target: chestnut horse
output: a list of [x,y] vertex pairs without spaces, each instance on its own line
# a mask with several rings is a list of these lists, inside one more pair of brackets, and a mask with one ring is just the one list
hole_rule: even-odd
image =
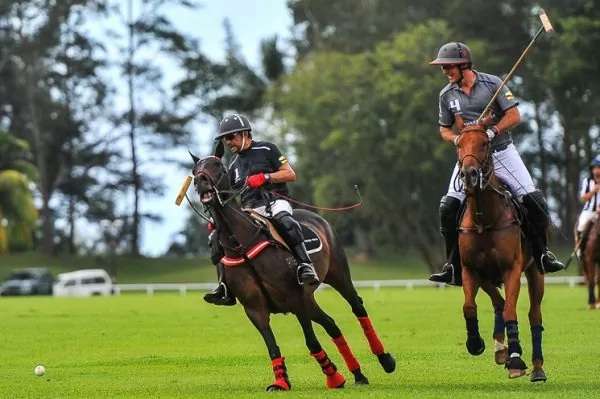
[[[318,363],[326,377],[326,384],[330,389],[343,387],[345,380],[323,349],[314,332],[312,322],[320,324],[332,339],[358,384],[367,384],[368,380],[363,374],[359,363],[334,320],[320,308],[314,297],[314,288],[299,286],[296,277],[294,258],[288,250],[272,241],[270,236],[240,207],[231,188],[228,172],[219,157],[211,156],[200,160],[194,156],[195,165],[193,171],[195,187],[203,205],[210,213],[215,223],[220,243],[223,247],[226,259],[240,258],[240,265],[235,267],[225,267],[224,277],[231,291],[242,304],[249,319],[262,335],[272,362],[275,380],[266,390],[289,390],[291,386],[284,361],[270,325],[270,315],[274,313],[293,313],[299,321],[310,353]],[[377,357],[384,370],[389,373],[395,371],[395,361],[392,355],[386,352],[353,285],[346,256],[330,225],[317,214],[304,210],[295,210],[294,215],[297,221],[313,230],[318,235],[323,249],[310,255],[319,279],[333,287],[349,303],[361,326],[372,351]]]
[[[596,216],[585,234],[586,236],[584,247],[582,249],[582,262],[585,276],[588,287],[588,304],[590,309],[600,309],[600,217]],[[598,288],[598,296],[595,295],[595,291],[596,285]]]
[[[465,209],[459,224],[459,248],[462,267],[462,275],[464,298],[463,312],[467,330],[467,350],[473,355],[480,355],[486,349],[479,333],[475,297],[480,287],[490,294],[496,310],[495,346],[502,348],[504,324],[508,338],[508,357],[505,364],[511,378],[523,376],[526,372],[527,366],[521,358],[522,350],[520,343],[516,308],[520,289],[520,276],[524,272],[528,282],[530,304],[529,317],[532,339],[532,355],[533,369],[530,381],[545,381],[546,377],[543,368],[541,303],[544,292],[544,278],[533,263],[521,230],[520,221],[510,193],[499,181],[494,173],[493,155],[488,137],[481,126],[467,126],[462,132],[457,143],[457,151],[461,180],[466,193]],[[498,298],[499,294],[495,287],[504,284],[505,302]],[[503,303],[501,320],[499,318],[499,307]]]

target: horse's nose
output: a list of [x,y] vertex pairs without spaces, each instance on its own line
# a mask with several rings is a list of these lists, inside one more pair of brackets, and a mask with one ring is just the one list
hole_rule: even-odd
[[463,167],[460,172],[460,176],[465,182],[467,186],[474,186],[477,184],[478,176],[478,170],[471,166],[467,166],[469,167]]

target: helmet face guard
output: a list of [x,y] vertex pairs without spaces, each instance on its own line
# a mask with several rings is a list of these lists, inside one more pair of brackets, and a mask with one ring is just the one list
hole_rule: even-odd
[[468,46],[460,42],[449,42],[440,47],[436,59],[430,62],[430,65],[466,65],[466,68],[470,68],[472,64],[471,52]]
[[218,140],[225,136],[232,133],[236,133],[246,131],[252,131],[252,127],[247,117],[243,115],[239,114],[234,114],[224,117],[219,124],[219,131],[214,140]]

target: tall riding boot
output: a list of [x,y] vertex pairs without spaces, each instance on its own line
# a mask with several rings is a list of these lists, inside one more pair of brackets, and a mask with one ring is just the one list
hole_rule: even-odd
[[531,246],[533,256],[540,273],[550,273],[559,271],[564,269],[565,267],[547,247],[547,231],[549,224],[549,218],[548,207],[544,197],[541,191],[535,191],[523,196],[523,203],[527,212],[527,223],[526,234]]
[[278,231],[290,247],[297,262],[297,277],[299,285],[316,285],[320,282],[306,249],[300,225],[292,217],[288,212],[280,212],[272,219]]
[[212,304],[226,306],[231,306],[236,304],[236,299],[231,293],[226,284],[224,280],[224,267],[221,263],[217,263],[216,267],[218,279],[218,286],[212,291],[204,295],[203,299],[207,302]]
[[440,220],[441,222],[440,231],[445,240],[447,261],[442,267],[441,273],[432,274],[429,278],[430,281],[446,283],[452,285],[460,286],[462,284],[461,275],[461,269],[458,244],[458,215],[461,204],[461,201],[451,196],[443,196],[440,202]]

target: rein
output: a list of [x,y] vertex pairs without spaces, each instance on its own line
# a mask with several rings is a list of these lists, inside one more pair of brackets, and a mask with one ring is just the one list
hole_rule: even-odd
[[[486,146],[486,155],[484,160],[479,159],[475,154],[467,154],[460,158],[458,162],[460,170],[465,159],[471,157],[481,166],[478,170],[478,186],[474,186],[474,190],[465,190],[467,197],[473,198],[477,209],[474,213],[473,221],[475,225],[474,227],[465,227],[459,226],[459,231],[464,233],[473,232],[480,234],[486,231],[492,231],[505,229],[515,224],[519,224],[518,218],[513,218],[513,220],[506,224],[501,226],[496,226],[503,215],[501,214],[491,223],[485,224],[481,221],[485,216],[483,211],[481,211],[481,196],[484,191],[492,191],[499,195],[506,203],[510,201],[511,194],[494,182],[494,172],[491,148],[489,141]],[[463,181],[460,182],[465,186]]]

